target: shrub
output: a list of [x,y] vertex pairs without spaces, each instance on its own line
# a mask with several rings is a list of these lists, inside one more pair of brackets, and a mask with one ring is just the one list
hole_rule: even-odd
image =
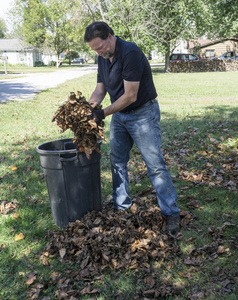
[[56,66],[56,61],[49,61],[48,64],[48,66]]
[[44,63],[41,61],[35,61],[34,66],[37,67],[44,66]]

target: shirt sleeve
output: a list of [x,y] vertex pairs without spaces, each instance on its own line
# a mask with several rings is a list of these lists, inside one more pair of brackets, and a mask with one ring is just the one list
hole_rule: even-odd
[[97,83],[101,83],[102,81],[99,71],[98,70],[97,77]]
[[140,81],[141,79],[144,67],[143,56],[143,54],[138,51],[134,50],[126,54],[123,61],[123,69],[122,76],[124,80],[129,81]]

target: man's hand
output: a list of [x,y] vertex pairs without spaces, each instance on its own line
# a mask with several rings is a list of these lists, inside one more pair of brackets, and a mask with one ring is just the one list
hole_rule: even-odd
[[105,117],[104,114],[104,110],[93,110],[92,113],[94,119],[97,124],[98,126]]

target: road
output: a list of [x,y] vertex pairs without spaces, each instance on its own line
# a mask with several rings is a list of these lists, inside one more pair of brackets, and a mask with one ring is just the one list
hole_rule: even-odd
[[37,73],[25,74],[21,77],[12,79],[0,80],[0,103],[16,100],[20,101],[32,99],[35,95],[43,90],[56,87],[61,84],[68,80],[81,77],[81,76],[95,72],[97,69],[97,65],[91,65],[77,68],[67,69],[60,69],[54,72],[46,73]]

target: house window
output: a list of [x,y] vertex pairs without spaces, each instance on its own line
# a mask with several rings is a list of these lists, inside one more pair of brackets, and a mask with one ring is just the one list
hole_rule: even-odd
[[214,57],[215,55],[215,50],[206,50],[205,57],[206,55],[206,58]]
[[24,52],[19,52],[19,59],[21,62],[24,61]]

